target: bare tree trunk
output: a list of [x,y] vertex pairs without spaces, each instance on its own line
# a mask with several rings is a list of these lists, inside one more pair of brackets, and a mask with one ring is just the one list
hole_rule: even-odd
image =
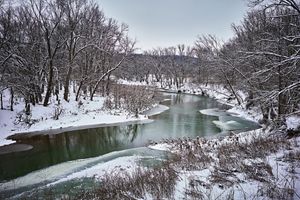
[[73,82],[73,93],[76,93],[77,83],[75,79]]
[[1,110],[5,109],[3,107],[3,95],[1,91],[0,96],[0,104]]
[[14,97],[14,92],[12,86],[10,89],[11,96],[10,101],[10,110],[13,111]]
[[110,74],[111,76],[110,72],[107,77],[107,81],[105,87],[107,97],[110,93],[110,85],[109,87],[110,83]]
[[30,115],[30,109],[31,111],[30,107],[30,104],[27,99],[26,101],[25,99],[25,113],[26,115]]
[[54,74],[53,61],[53,57],[55,53],[55,50],[53,53],[51,47],[51,42],[50,40],[48,31],[46,31],[46,37],[47,47],[49,62],[49,74],[47,86],[47,89],[44,101],[43,106],[48,106],[49,100],[51,96],[51,92],[53,87],[53,78]]
[[[277,106],[278,110],[278,117],[279,117],[283,114],[285,114],[285,98],[283,93],[279,93],[278,98]],[[277,71],[278,73],[278,91],[284,90],[283,89],[283,85],[281,70],[281,66],[279,66]]]
[[76,96],[75,100],[78,101],[79,100],[79,96],[81,88],[83,84],[83,81],[80,81],[80,83],[76,93]]
[[48,106],[49,100],[51,96],[51,93],[53,85],[52,83],[53,81],[53,64],[52,59],[50,59],[49,64],[49,76],[47,85],[47,89],[44,101],[43,106]]
[[64,89],[64,98],[67,102],[68,101],[69,89],[69,84],[72,71],[71,63],[70,61],[68,70],[67,75],[65,80]]
[[90,100],[93,101],[93,98],[98,88],[100,83],[107,75],[111,73],[119,67],[120,67],[120,66],[124,60],[125,58],[124,56],[119,63],[114,67],[110,69],[101,76],[97,81],[94,87],[91,91]]
[[30,98],[30,102],[34,105],[32,106],[35,106],[35,96],[34,95],[30,95],[29,100]]
[[221,70],[223,73],[226,79],[226,81],[230,88],[233,94],[237,100],[238,101],[238,105],[241,105],[241,101],[239,97],[235,91],[231,83],[230,82],[230,81],[227,75],[222,68]]

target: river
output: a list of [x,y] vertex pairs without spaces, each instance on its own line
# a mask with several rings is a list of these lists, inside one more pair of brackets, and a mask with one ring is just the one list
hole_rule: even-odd
[[[122,124],[111,126],[70,131],[57,134],[27,135],[22,138],[18,138],[17,143],[30,145],[34,147],[26,151],[10,153],[0,155],[0,197],[5,198],[12,197],[18,194],[25,196],[31,194],[36,187],[42,187],[67,178],[63,188],[59,183],[52,186],[57,193],[62,193],[66,190],[84,185],[91,185],[95,184],[91,179],[87,179],[81,176],[75,176],[80,172],[97,166],[101,169],[105,169],[105,163],[112,161],[120,162],[122,165],[122,160],[117,160],[126,158],[125,164],[132,157],[137,157],[145,163],[152,163],[157,158],[168,157],[166,152],[154,150],[145,147],[150,140],[157,141],[168,138],[189,137],[194,138],[198,136],[205,137],[213,137],[222,134],[226,134],[229,130],[244,131],[258,128],[257,124],[238,117],[233,116],[223,111],[229,107],[219,103],[213,99],[194,95],[180,94],[164,93],[165,100],[161,104],[169,107],[169,109],[159,114],[149,117],[154,121],[141,124]],[[203,114],[198,111],[211,108],[218,108],[218,114],[212,113],[211,115]]]

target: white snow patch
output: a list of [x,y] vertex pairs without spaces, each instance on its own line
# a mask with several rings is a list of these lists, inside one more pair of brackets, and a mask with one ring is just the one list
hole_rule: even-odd
[[217,108],[214,108],[210,109],[205,109],[198,111],[202,114],[212,116],[219,116],[226,115],[225,111],[220,110]]
[[107,161],[109,162],[100,163],[92,167],[88,168],[85,169],[78,172],[73,173],[67,176],[47,185],[48,186],[54,185],[60,183],[76,179],[85,178],[87,177],[90,178],[92,177],[99,178],[108,172],[113,172],[117,170],[124,170],[129,171],[127,170],[133,169],[137,166],[136,161],[140,157],[138,156],[126,156],[124,157],[120,157],[113,160]]
[[[8,110],[9,106],[9,100],[10,96],[8,92],[4,92],[3,97],[5,110],[0,110],[0,146],[14,143],[14,141],[6,139],[8,136],[19,133],[23,133],[55,129],[59,129],[73,127],[77,127],[79,128],[84,126],[99,125],[106,125],[127,122],[138,122],[147,121],[148,117],[144,115],[139,115],[137,118],[128,114],[129,113],[119,110],[104,110],[103,105],[106,97],[95,97],[93,101],[81,99],[79,102],[75,101],[75,94],[71,93],[70,101],[68,102],[61,100],[59,105],[54,96],[51,99],[50,103],[46,108],[42,105],[31,106],[31,113],[30,118],[35,121],[31,126],[19,121],[18,118],[19,113],[24,113],[24,100],[19,98],[15,102],[14,111]],[[162,105],[159,105],[153,110],[148,111],[156,114],[164,111],[168,108]],[[58,120],[53,119],[55,109],[61,109],[62,112]]]
[[151,149],[158,150],[164,151],[168,151],[170,149],[171,145],[164,143],[159,143],[159,144],[147,146]]
[[164,105],[158,104],[158,105],[154,107],[148,111],[145,111],[143,114],[147,116],[151,116],[155,115],[160,114],[165,111],[169,109],[169,107]]
[[290,129],[295,129],[293,130],[300,128],[300,116],[299,116],[293,115],[295,116],[289,116],[286,120],[287,128]]
[[[122,151],[119,151],[106,154],[98,157],[83,159],[65,162],[39,170],[33,172],[21,177],[0,184],[0,189],[1,191],[21,188],[22,187],[33,185],[48,181],[52,181],[59,180],[55,183],[61,182],[65,180],[69,180],[73,178],[78,178],[82,177],[86,175],[91,177],[92,176],[97,175],[97,169],[101,169],[101,170],[110,169],[116,166],[122,165],[126,166],[133,163],[135,161],[134,156],[122,157],[122,153],[126,153],[127,149]],[[118,157],[107,162],[97,164],[96,166],[77,172],[81,168],[95,162],[100,162],[103,160],[111,158],[112,157]],[[100,170],[99,173],[103,173]]]
[[222,130],[227,131],[240,129],[242,125],[238,122],[236,121],[232,121],[233,120],[224,122],[218,121],[212,121],[214,124]]
[[229,114],[238,116],[239,117],[244,118],[250,121],[258,122],[258,121],[261,117],[260,110],[259,112],[256,108],[252,108],[252,110],[246,110],[239,107],[234,107],[226,111],[229,113]]

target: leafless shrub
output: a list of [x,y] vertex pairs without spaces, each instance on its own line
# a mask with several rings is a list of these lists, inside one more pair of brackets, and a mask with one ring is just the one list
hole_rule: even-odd
[[268,199],[280,200],[285,199],[287,200],[292,199],[290,200],[294,199],[294,195],[298,196],[297,195],[295,192],[293,184],[290,184],[291,180],[289,179],[283,179],[283,182],[281,183],[273,182],[271,181],[266,183],[260,187],[257,193],[257,196],[262,196],[270,198]]
[[121,85],[118,84],[114,85],[111,91],[111,95],[107,98],[104,104],[104,108],[111,109],[119,109],[124,110],[136,116],[142,112],[148,109],[156,102],[157,102],[157,94],[153,91],[149,90],[147,87],[143,86],[133,86]]
[[[212,198],[213,187],[217,186],[222,190],[217,198],[221,198],[230,199],[234,198],[235,187],[244,182],[236,173],[242,173],[249,179],[261,182],[263,186],[259,190],[256,196],[277,199],[289,198],[295,195],[293,184],[287,181],[284,184],[276,185],[279,181],[274,177],[271,166],[265,160],[266,156],[277,151],[281,148],[286,148],[289,143],[284,138],[272,136],[268,137],[253,137],[243,142],[235,140],[227,142],[223,142],[219,140],[193,139],[163,140],[170,144],[173,154],[161,168],[138,168],[132,172],[123,171],[119,173],[108,173],[103,176],[100,187],[93,191],[81,193],[78,199],[141,199],[146,196],[150,196],[154,199],[173,199],[176,182],[179,178],[175,170],[183,170],[187,171],[202,170],[212,166],[214,170],[211,171],[211,175],[207,177],[207,181],[202,181],[198,176],[194,176],[189,180],[184,192],[187,199],[208,199]],[[299,158],[300,152],[292,152],[283,156],[282,160],[295,160]],[[214,153],[216,157],[212,156]]]
[[53,113],[53,118],[54,120],[58,120],[60,115],[62,114],[63,110],[61,107],[57,106],[56,108],[55,106],[54,115]]
[[298,162],[300,165],[300,150],[296,150],[298,151],[290,151],[287,153],[285,153],[281,160],[285,162],[292,162],[290,163]]
[[227,170],[240,170],[240,160],[242,159],[241,157],[241,153],[236,150],[238,149],[237,145],[231,145],[233,144],[228,145],[226,144],[220,146],[217,151],[217,156],[219,160],[219,166],[222,166],[222,169]]
[[220,185],[218,186],[223,188],[224,186],[228,188],[229,187],[233,186],[233,184],[241,182],[240,181],[238,177],[237,179],[237,177],[233,172],[229,170],[225,170],[218,168],[217,167],[211,175],[210,178],[211,183],[215,184],[219,184]]
[[138,168],[132,172],[122,171],[118,173],[107,173],[102,177],[101,182],[101,187],[93,191],[82,193],[76,198],[79,199],[131,199],[139,199],[145,197],[146,194],[151,196],[155,199],[172,199],[175,188],[176,182],[178,178],[177,172],[166,162],[162,167],[158,168],[147,168],[149,169]]
[[264,162],[251,162],[249,163],[243,163],[242,166],[242,170],[248,177],[248,178],[256,180],[262,182],[267,182],[270,180],[267,180],[273,177],[272,169],[270,165]]
[[81,108],[83,104],[82,100],[79,100],[78,104],[78,108]]
[[[199,147],[195,148],[192,148],[188,146],[180,149],[180,154],[177,153],[170,158],[170,163],[178,168],[190,171],[195,170],[200,170],[206,168],[211,164],[212,160],[211,156],[206,152]],[[175,142],[173,146],[177,146],[181,144],[179,144]]]
[[274,153],[278,151],[278,149],[285,147],[287,147],[287,146],[289,143],[286,139],[279,136],[274,135],[267,137],[263,137],[253,138],[251,141],[246,147],[249,151],[249,156],[253,156],[251,157],[254,158],[258,157],[262,158],[271,153]]
[[201,200],[206,199],[205,193],[203,189],[203,187],[205,183],[199,180],[195,179],[191,179],[188,186],[185,190],[185,194],[190,198],[188,199],[194,199]]
[[38,122],[40,120],[36,119],[33,119],[31,113],[30,115],[24,114],[26,113],[22,111],[18,113],[17,112],[16,119],[15,118],[14,123],[15,125],[20,124],[24,124],[28,126],[30,126]]

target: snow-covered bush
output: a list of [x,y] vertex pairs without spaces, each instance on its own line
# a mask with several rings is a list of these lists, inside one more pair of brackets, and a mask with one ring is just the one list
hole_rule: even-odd
[[78,103],[78,108],[81,108],[83,104],[82,100],[81,99]]
[[117,167],[113,173],[107,172],[101,179],[101,186],[93,190],[87,192],[83,192],[78,194],[75,199],[144,199],[145,196],[149,196],[151,200],[152,199],[174,199],[174,193],[176,186],[176,181],[179,179],[177,171],[172,168],[169,163],[165,162],[159,167],[149,168],[138,167],[131,173],[129,173],[122,168],[117,170]]
[[58,120],[60,115],[62,114],[63,110],[60,106],[56,106],[54,111],[53,118],[54,120]]
[[156,102],[155,97],[157,96],[154,91],[147,89],[147,87],[143,86],[134,86],[118,85],[114,85],[110,96],[105,100],[104,104],[104,108],[109,109],[118,109],[126,111],[131,114],[133,114],[136,116],[142,112],[152,107]]

